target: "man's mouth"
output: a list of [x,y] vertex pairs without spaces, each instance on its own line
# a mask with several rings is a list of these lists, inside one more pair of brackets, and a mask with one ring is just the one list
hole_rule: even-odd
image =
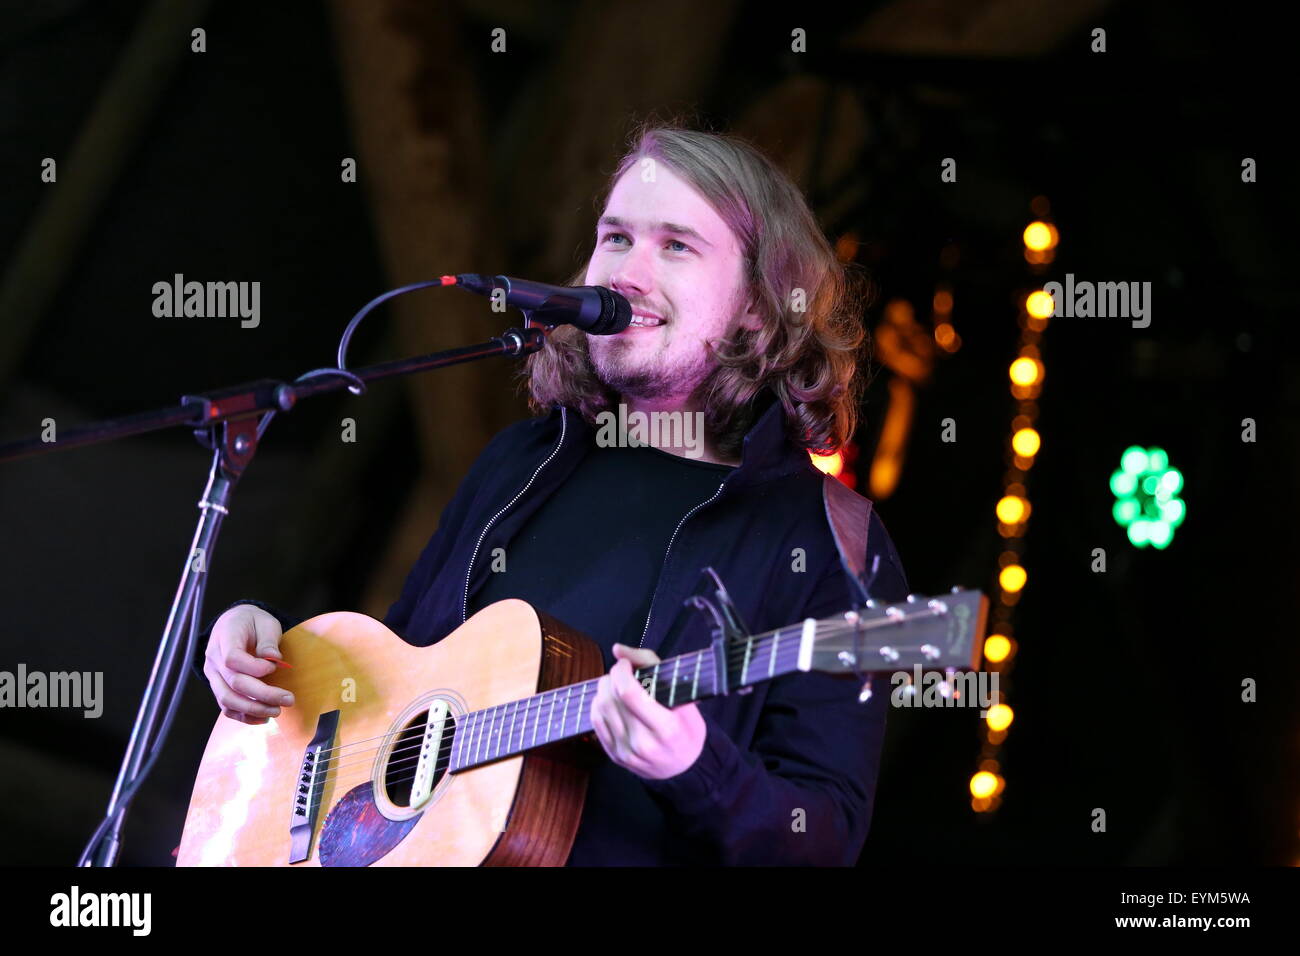
[[648,313],[634,312],[629,327],[656,327],[665,324],[665,319]]

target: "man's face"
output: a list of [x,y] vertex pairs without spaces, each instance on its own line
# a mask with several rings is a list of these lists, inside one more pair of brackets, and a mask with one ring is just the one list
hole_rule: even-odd
[[736,238],[714,209],[691,187],[660,162],[655,165],[653,182],[643,182],[641,163],[634,163],[615,185],[597,227],[596,244],[585,278],[586,285],[604,285],[624,295],[632,305],[635,323],[660,319],[663,323],[649,327],[632,326],[615,336],[587,335],[589,351],[598,377],[620,395],[675,403],[685,401],[715,367],[705,341],[728,338],[739,322],[756,329],[760,321],[756,313],[742,313],[747,303],[741,298],[744,263]]

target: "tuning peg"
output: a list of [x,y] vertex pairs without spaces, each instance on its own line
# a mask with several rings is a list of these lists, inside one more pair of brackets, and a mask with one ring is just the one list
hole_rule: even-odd
[[914,593],[912,593],[907,595],[906,599],[907,603],[917,603],[919,597]]
[[870,676],[868,676],[859,693],[858,700],[861,703],[866,703],[872,696],[872,680]]

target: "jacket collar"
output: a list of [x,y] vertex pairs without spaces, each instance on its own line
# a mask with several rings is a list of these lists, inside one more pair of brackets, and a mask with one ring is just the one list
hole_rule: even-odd
[[743,440],[741,464],[733,475],[737,479],[735,483],[745,485],[768,481],[813,467],[808,452],[790,437],[783,405],[769,388],[763,388],[755,398],[752,405],[757,417]]
[[[764,387],[750,403],[757,417],[743,439],[741,462],[725,480],[728,487],[750,486],[812,468],[808,452],[789,437],[783,406],[771,389]],[[557,405],[550,410],[547,421],[559,429],[561,413],[565,416],[568,436],[565,442],[583,445],[594,440],[594,430],[574,408]]]

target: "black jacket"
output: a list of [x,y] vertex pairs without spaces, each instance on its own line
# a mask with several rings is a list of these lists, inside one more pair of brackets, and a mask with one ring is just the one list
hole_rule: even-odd
[[[853,865],[862,850],[871,818],[889,694],[883,681],[868,704],[859,704],[854,680],[801,672],[756,685],[752,692],[699,702],[708,730],[701,756],[687,771],[666,780],[645,780],[607,761],[591,779],[603,799],[588,800],[583,827],[602,836],[600,854],[581,861],[617,864],[754,864]],[[805,619],[828,617],[852,607],[852,596],[824,512],[821,475],[806,452],[788,438],[781,404],[764,392],[757,420],[744,439],[741,465],[725,477],[715,493],[683,515],[666,555],[641,640],[663,659],[708,646],[712,621],[684,603],[690,595],[705,592],[704,566],[714,567],[751,632],[767,631]],[[463,480],[383,623],[415,646],[431,645],[462,625],[469,599],[486,580],[493,548],[505,548],[513,535],[577,465],[596,431],[571,409],[555,406],[548,415],[517,421],[494,436]],[[870,591],[878,600],[901,601],[908,592],[905,575],[888,534],[873,508],[868,535],[868,566],[881,557]],[[261,604],[290,626],[297,621]]]

